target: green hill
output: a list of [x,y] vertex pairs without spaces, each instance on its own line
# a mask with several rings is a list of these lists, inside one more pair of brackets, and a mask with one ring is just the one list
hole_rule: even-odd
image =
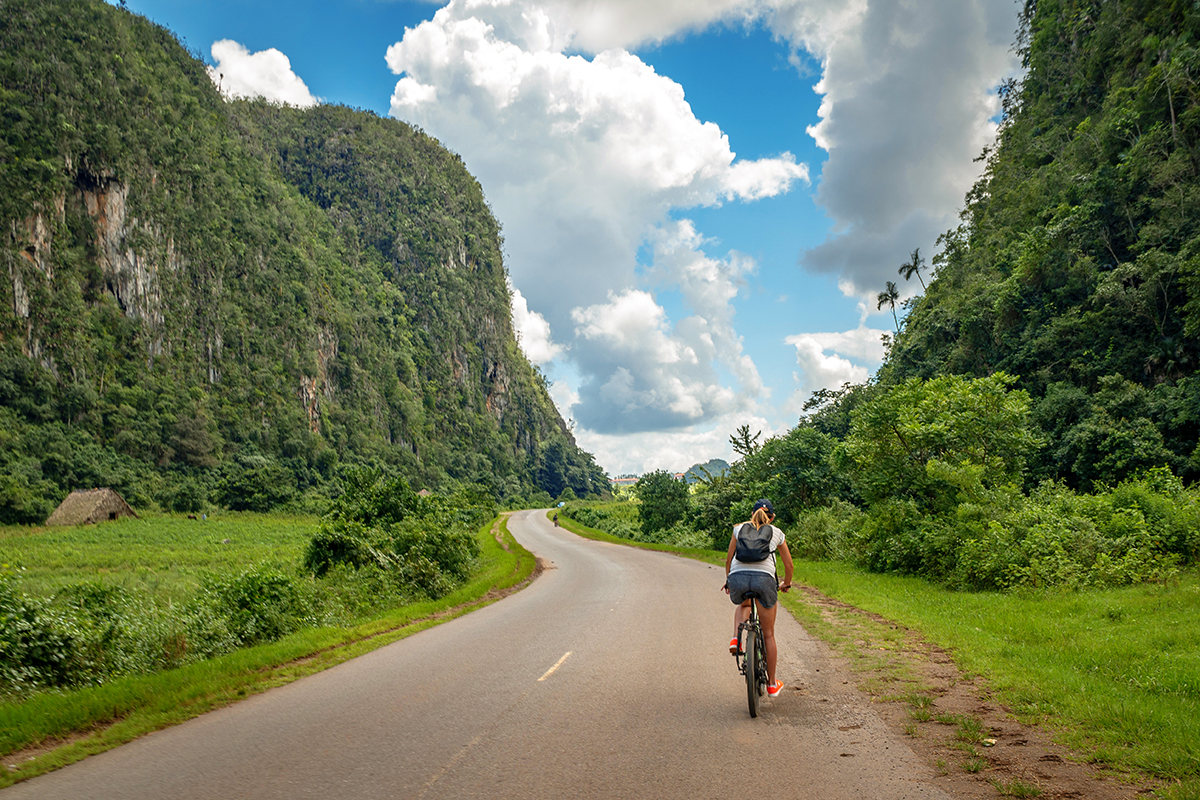
[[1200,151],[1200,10],[1186,2],[1084,2],[1080,0],[1026,0],[1018,46],[1028,71],[1023,80],[1005,87],[1006,118],[996,147],[986,155],[986,172],[968,196],[960,227],[946,234],[927,294],[916,299],[878,377],[884,386],[946,373],[976,376],[1008,371],[1030,395],[1032,416],[1047,443],[1030,462],[1030,479],[1056,478],[1083,489],[1120,480],[1148,467],[1168,466],[1190,482],[1200,477],[1200,380]]
[[39,522],[70,488],[112,485],[136,504],[195,511],[208,503],[261,510],[325,495],[341,463],[377,464],[396,471],[418,486],[480,485],[499,499],[518,500],[570,488],[580,496],[605,492],[608,483],[589,455],[579,450],[547,394],[545,380],[520,352],[512,330],[499,227],[463,162],[430,137],[399,122],[336,106],[297,111],[260,102],[223,102],[201,64],[166,30],[98,0],[4,2],[0,22],[0,211],[5,261],[0,287],[0,522]]

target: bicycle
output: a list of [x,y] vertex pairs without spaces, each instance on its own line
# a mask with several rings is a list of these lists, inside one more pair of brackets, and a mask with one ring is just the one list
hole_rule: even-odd
[[765,639],[758,613],[758,592],[750,591],[743,596],[751,601],[751,613],[749,619],[738,626],[738,641],[746,643],[745,647],[740,647],[734,654],[740,674],[745,676],[750,717],[757,718],[760,700],[767,688],[768,682],[765,648]]

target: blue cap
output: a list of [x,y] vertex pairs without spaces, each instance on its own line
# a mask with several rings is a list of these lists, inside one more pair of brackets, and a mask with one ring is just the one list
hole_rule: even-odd
[[765,509],[769,515],[774,516],[774,512],[772,504],[767,498],[757,500],[753,508],[752,513],[761,508]]

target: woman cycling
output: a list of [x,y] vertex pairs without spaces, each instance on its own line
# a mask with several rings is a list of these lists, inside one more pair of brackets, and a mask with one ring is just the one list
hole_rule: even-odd
[[[774,633],[774,628],[777,611],[777,589],[786,592],[792,586],[793,562],[782,530],[771,525],[775,517],[772,504],[768,499],[760,499],[755,503],[750,522],[735,526],[727,553],[725,590],[735,605],[734,636],[729,645],[731,653],[741,653],[738,637],[739,626],[750,618],[752,600],[744,598],[748,591],[755,591],[759,599],[759,618],[763,630],[769,683],[768,697],[777,697],[783,688],[782,682],[776,680],[777,650]],[[739,533],[743,541],[742,555],[747,555],[747,546],[754,539],[765,539],[765,559],[744,561],[738,559]],[[783,584],[778,582],[773,555],[776,551],[782,555],[785,571]]]

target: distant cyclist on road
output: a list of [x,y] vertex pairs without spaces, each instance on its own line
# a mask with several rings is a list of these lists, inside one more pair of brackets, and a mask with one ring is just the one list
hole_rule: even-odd
[[[734,636],[729,645],[731,653],[741,653],[741,646],[738,639],[739,626],[750,617],[752,601],[744,596],[749,591],[757,592],[759,600],[759,614],[765,642],[765,651],[769,682],[768,697],[777,697],[783,688],[782,682],[776,680],[777,649],[774,632],[777,609],[777,590],[788,591],[792,586],[793,564],[783,531],[771,524],[775,518],[771,502],[767,499],[760,499],[755,503],[750,521],[734,527],[727,554],[725,590],[735,605]],[[785,569],[784,582],[779,584],[773,556],[776,552],[782,555]]]

